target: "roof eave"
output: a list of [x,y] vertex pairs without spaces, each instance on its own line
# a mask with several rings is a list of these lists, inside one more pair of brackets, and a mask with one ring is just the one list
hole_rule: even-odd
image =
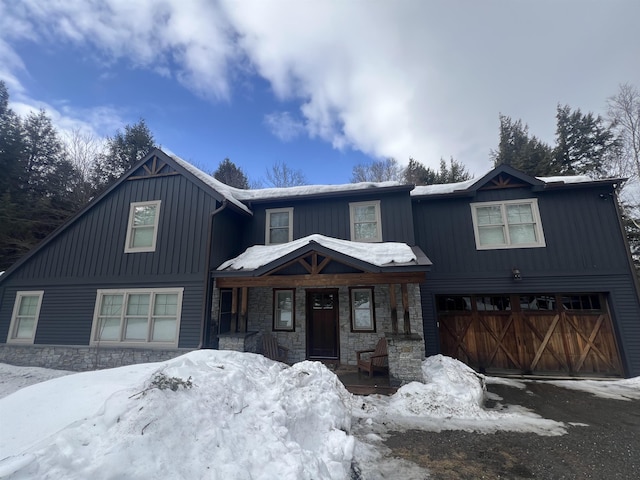
[[240,200],[245,204],[250,205],[260,203],[278,202],[296,200],[318,199],[340,197],[347,197],[373,195],[380,193],[384,194],[395,193],[414,190],[415,186],[410,184],[405,185],[401,185],[381,187],[371,187],[359,189],[350,189],[327,192],[322,192],[296,195],[294,194],[259,198],[249,198]]

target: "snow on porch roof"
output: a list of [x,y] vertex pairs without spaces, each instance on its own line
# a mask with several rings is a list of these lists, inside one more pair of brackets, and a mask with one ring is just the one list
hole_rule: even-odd
[[313,242],[317,243],[327,248],[364,262],[381,267],[398,265],[417,264],[418,259],[413,249],[408,244],[395,242],[373,243],[352,242],[316,234],[313,234],[287,243],[274,245],[260,245],[252,246],[238,256],[225,262],[218,267],[216,271],[248,271],[257,269],[297,250]]

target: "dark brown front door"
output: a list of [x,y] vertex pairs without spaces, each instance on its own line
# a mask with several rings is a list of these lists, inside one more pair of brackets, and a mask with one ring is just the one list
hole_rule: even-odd
[[322,290],[307,290],[307,357],[321,359],[337,359],[339,354],[338,345],[338,289],[326,289]]

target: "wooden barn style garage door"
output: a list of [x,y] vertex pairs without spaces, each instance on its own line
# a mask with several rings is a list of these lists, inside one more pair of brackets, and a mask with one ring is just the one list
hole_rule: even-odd
[[528,374],[609,375],[622,376],[623,372],[610,319],[604,297],[598,294],[533,294],[529,295],[478,295],[460,296],[445,295],[436,297],[442,353],[460,360],[482,372],[515,371]]

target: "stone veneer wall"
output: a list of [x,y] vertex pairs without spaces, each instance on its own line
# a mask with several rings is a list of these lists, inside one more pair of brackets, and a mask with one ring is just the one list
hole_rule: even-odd
[[241,352],[247,352],[258,353],[258,339],[261,338],[258,332],[253,331],[253,332],[229,334],[224,334],[219,336],[219,343],[218,348],[221,350],[229,350]]
[[116,348],[77,346],[25,345],[13,345],[5,344],[0,346],[0,363],[6,363],[21,366],[33,366],[75,371],[85,371],[123,366],[124,365],[163,361],[171,359],[188,352],[193,349],[172,349],[168,350],[135,348]]
[[[273,289],[266,287],[248,289],[248,331],[271,332],[278,340],[279,344],[289,349],[289,363],[306,360],[306,288],[296,288],[295,293],[295,328],[294,332],[272,331],[273,319]],[[391,332],[391,315],[388,285],[377,285],[374,289],[376,332],[351,332],[349,287],[325,287],[338,289],[340,364],[356,365],[356,351],[374,348],[379,338],[391,335],[385,332]],[[408,344],[399,346],[390,357],[392,364],[390,370],[391,377],[403,383],[414,380],[421,380],[420,366],[425,354],[420,290],[418,284],[409,284],[408,289],[412,335]],[[398,323],[401,334],[404,324],[400,285],[395,285],[398,311]],[[213,318],[218,317],[218,289],[214,289]],[[262,353],[261,335],[256,335],[257,351]],[[223,348],[222,342],[228,336],[221,336],[221,343],[219,348]],[[393,337],[403,340],[402,335]],[[395,345],[400,345],[396,339]]]

